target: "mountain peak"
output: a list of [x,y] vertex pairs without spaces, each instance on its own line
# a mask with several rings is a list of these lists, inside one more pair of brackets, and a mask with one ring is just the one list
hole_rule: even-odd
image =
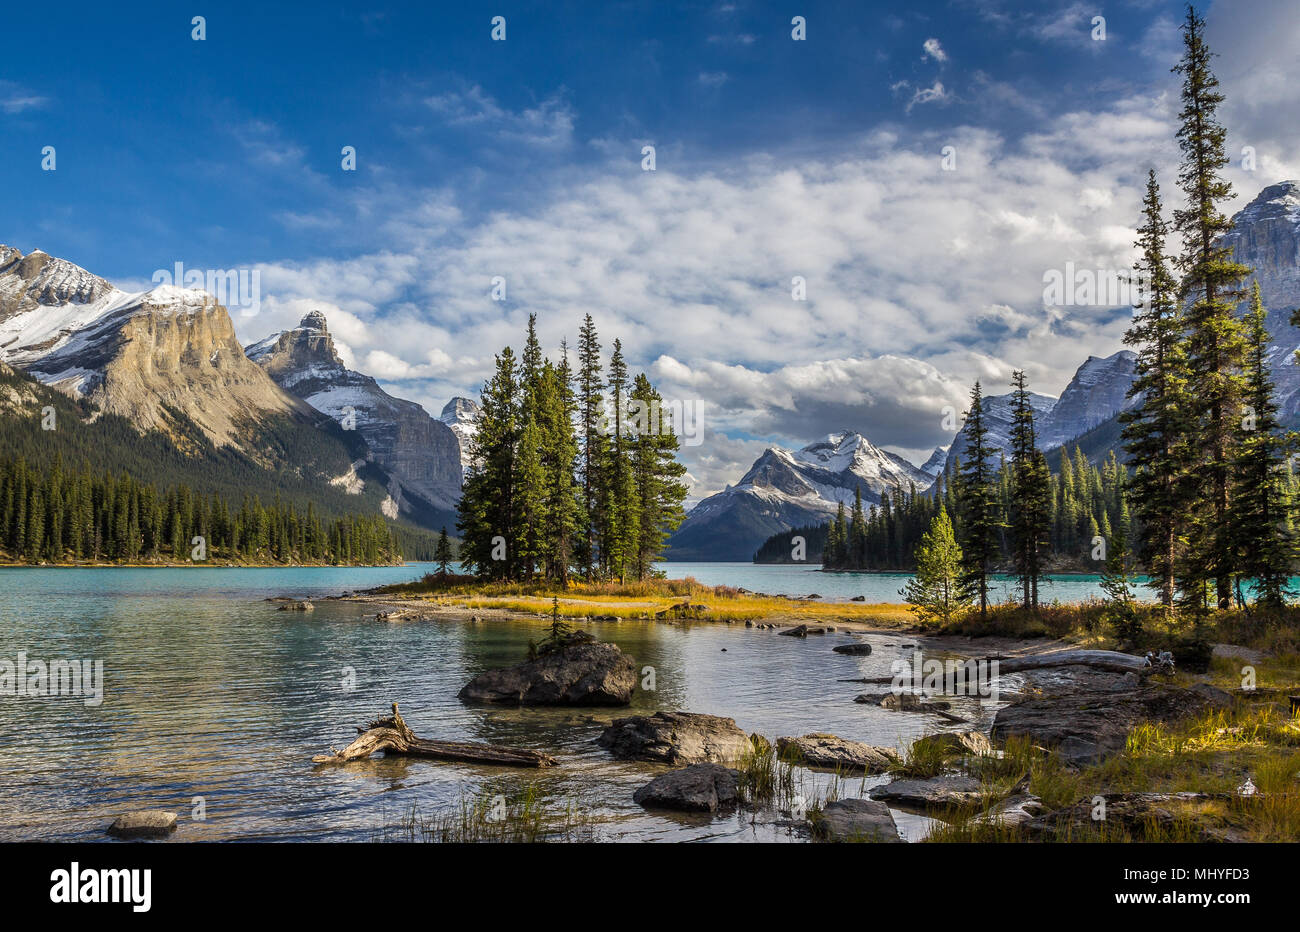
[[324,333],[328,333],[327,321],[324,313],[318,310],[313,310],[304,315],[299,324],[299,329],[306,330],[316,330]]

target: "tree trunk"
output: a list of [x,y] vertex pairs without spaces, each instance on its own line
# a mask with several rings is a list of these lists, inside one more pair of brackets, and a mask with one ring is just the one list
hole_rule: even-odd
[[358,728],[359,736],[341,752],[331,748],[331,754],[313,756],[313,762],[318,764],[341,763],[366,759],[376,752],[446,761],[521,767],[543,767],[556,765],[555,758],[540,752],[476,743],[436,741],[419,738],[410,731],[398,712],[398,705],[395,701],[392,705],[393,716],[379,718],[365,729]]

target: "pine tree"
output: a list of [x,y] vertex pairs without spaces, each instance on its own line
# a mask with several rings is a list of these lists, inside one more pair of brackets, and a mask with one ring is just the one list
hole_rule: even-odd
[[449,573],[450,564],[453,559],[450,542],[445,525],[441,530],[438,538],[434,555],[434,560],[438,566],[438,574],[444,576]]
[[1038,609],[1038,590],[1044,549],[1049,546],[1050,516],[1052,493],[1049,470],[1044,456],[1037,448],[1033,410],[1023,370],[1013,372],[1012,426],[1011,436],[1012,454],[1009,524],[1012,530],[1013,558],[1020,584],[1024,609],[1032,610]]
[[599,341],[593,319],[587,313],[579,335],[577,382],[577,404],[581,450],[579,479],[581,487],[584,528],[578,544],[577,557],[586,577],[592,579],[601,560],[597,540],[597,531],[605,522],[605,483],[607,440],[604,428],[605,416],[603,394],[603,380]]
[[947,625],[970,606],[971,599],[968,586],[963,582],[964,564],[962,551],[957,542],[947,511],[942,506],[916,547],[915,556],[917,567],[915,575],[900,592],[923,625],[932,622]]
[[1167,612],[1173,607],[1187,518],[1189,452],[1187,441],[1191,403],[1187,393],[1188,371],[1181,310],[1175,281],[1165,252],[1168,231],[1155,172],[1149,171],[1143,213],[1135,246],[1142,252],[1139,269],[1145,282],[1141,301],[1124,341],[1136,349],[1135,378],[1127,395],[1141,402],[1120,416],[1124,446],[1134,468],[1127,495],[1140,526],[1136,552]]
[[628,455],[625,418],[628,372],[620,340],[615,339],[611,356],[608,382],[613,418],[610,428],[610,441],[606,464],[606,520],[602,543],[605,557],[604,568],[607,573],[624,582],[637,551],[639,531],[632,466]]
[[1293,553],[1286,533],[1286,508],[1284,485],[1285,453],[1268,361],[1269,335],[1265,326],[1265,310],[1260,299],[1259,284],[1255,282],[1252,287],[1250,310],[1246,319],[1247,357],[1245,399],[1245,416],[1241,419],[1233,475],[1234,495],[1231,526],[1236,538],[1236,557],[1240,575],[1255,582],[1260,604],[1273,609],[1282,607],[1289,592],[1290,569]]
[[1209,64],[1213,56],[1204,39],[1204,21],[1189,4],[1183,31],[1184,55],[1174,70],[1183,76],[1181,125],[1177,135],[1183,155],[1178,181],[1187,199],[1186,207],[1175,212],[1175,228],[1183,238],[1181,297],[1189,303],[1187,315],[1191,411],[1195,421],[1191,448],[1199,453],[1193,472],[1197,494],[1187,513],[1195,515],[1185,577],[1198,596],[1203,582],[1213,581],[1218,607],[1229,608],[1236,553],[1231,526],[1231,476],[1238,420],[1244,387],[1241,371],[1246,353],[1242,325],[1234,310],[1241,298],[1240,283],[1251,269],[1232,260],[1230,249],[1219,242],[1232,224],[1218,206],[1232,197],[1231,185],[1219,174],[1228,163],[1225,147],[1226,132],[1216,115],[1223,98]]
[[962,549],[964,556],[964,585],[978,604],[981,620],[986,619],[989,602],[989,576],[999,552],[997,535],[1002,523],[999,519],[999,507],[994,479],[989,463],[988,430],[985,422],[981,386],[977,380],[971,392],[971,405],[965,416],[963,431],[966,437],[965,460],[958,478],[958,496],[963,532]]
[[677,461],[679,442],[669,414],[662,409],[662,398],[642,372],[635,377],[631,393],[630,446],[638,533],[633,568],[637,580],[649,578],[653,570],[653,563],[662,556],[668,536],[681,524],[685,516],[683,505],[688,489],[681,479],[686,473],[686,467]]
[[[483,578],[512,579],[517,578],[517,557],[508,547],[518,539],[515,493],[516,448],[519,432],[519,390],[514,354],[507,346],[496,358],[496,371],[482,391],[480,401],[481,413],[471,447],[472,469],[465,479],[458,509],[458,528],[462,531],[461,560],[466,569]],[[500,559],[502,544],[506,547],[505,559]]]
[[1117,636],[1122,642],[1133,645],[1141,635],[1141,618],[1138,612],[1133,591],[1134,582],[1129,552],[1126,540],[1122,533],[1117,533],[1110,539],[1105,570],[1101,577],[1100,586],[1106,596],[1105,616],[1114,629]]
[[574,399],[568,382],[569,376],[566,362],[558,370],[548,361],[543,364],[536,401],[538,422],[541,428],[541,451],[542,491],[545,517],[544,534],[541,548],[544,574],[551,581],[566,585],[574,560],[575,544],[582,528],[582,514],[578,488],[574,478],[578,460],[578,446],[573,427]]

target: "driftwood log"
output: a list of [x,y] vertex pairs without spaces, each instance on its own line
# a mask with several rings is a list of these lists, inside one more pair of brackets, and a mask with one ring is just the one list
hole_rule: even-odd
[[398,703],[393,702],[391,716],[379,718],[364,729],[358,728],[358,737],[342,751],[331,748],[331,754],[313,756],[313,762],[320,764],[342,763],[366,759],[376,752],[446,761],[521,767],[543,767],[555,765],[556,759],[540,752],[479,743],[426,740],[418,737],[407,727],[398,710]]
[[999,673],[1011,673],[1037,669],[1076,665],[1088,666],[1105,671],[1123,673],[1131,672],[1140,673],[1147,669],[1144,657],[1112,651],[1100,650],[1063,650],[1044,654],[1013,658],[985,657],[985,661],[997,661]]

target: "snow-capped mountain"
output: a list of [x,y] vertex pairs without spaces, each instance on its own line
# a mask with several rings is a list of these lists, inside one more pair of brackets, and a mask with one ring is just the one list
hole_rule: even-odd
[[159,429],[182,441],[190,428],[177,422],[177,413],[192,421],[215,446],[234,446],[256,459],[266,458],[255,426],[283,416],[307,420],[313,414],[306,405],[282,391],[245,357],[226,309],[203,290],[162,285],[146,292],[127,293],[72,263],[37,250],[26,256],[12,247],[0,246],[0,359],[73,396],[85,398],[104,411],[126,417],[141,431]]
[[324,313],[313,311],[304,316],[297,328],[274,334],[246,348],[247,357],[264,370],[280,387],[337,421],[346,430],[355,430],[365,441],[375,459],[395,480],[388,490],[402,511],[414,515],[431,508],[448,516],[459,499],[462,476],[460,443],[450,427],[429,415],[418,403],[389,396],[372,377],[347,368],[337,353]]
[[947,455],[950,445],[943,445],[936,447],[931,455],[920,468],[921,471],[932,477],[937,477],[943,470],[947,459]]
[[1064,391],[1048,413],[1037,425],[1038,443],[1043,450],[1055,448],[1084,433],[1133,405],[1137,399],[1126,398],[1135,376],[1136,355],[1126,349],[1104,358],[1090,356],[1078,369]]
[[777,447],[767,448],[737,484],[699,502],[670,540],[669,559],[749,560],[762,542],[773,533],[806,524],[823,522],[834,515],[840,503],[851,506],[859,488],[865,504],[879,503],[882,494],[897,488],[924,490],[932,484],[932,477],[897,455],[880,449],[860,434],[846,430],[794,451]]
[[[985,442],[991,454],[990,463],[996,468],[1000,453],[1010,457],[1011,443],[1013,393],[997,395],[985,395],[982,400],[985,425],[988,431]],[[955,437],[948,450],[944,470],[950,470],[958,458],[965,460],[968,438],[964,427]],[[1055,397],[1030,392],[1030,404],[1034,411],[1036,423],[1042,423],[1057,402]]]
[[1234,228],[1221,241],[1233,250],[1235,259],[1254,268],[1244,285],[1248,290],[1252,281],[1258,281],[1267,315],[1266,325],[1273,342],[1270,348],[1270,360],[1281,417],[1288,426],[1300,428],[1300,371],[1293,353],[1300,345],[1300,330],[1290,324],[1291,313],[1300,307],[1300,182],[1289,180],[1266,187],[1242,210],[1233,217]]
[[463,470],[468,471],[471,460],[471,442],[477,431],[477,422],[481,412],[477,403],[470,399],[462,397],[453,397],[442,409],[439,420],[448,426],[456,436],[460,445],[460,457]]

